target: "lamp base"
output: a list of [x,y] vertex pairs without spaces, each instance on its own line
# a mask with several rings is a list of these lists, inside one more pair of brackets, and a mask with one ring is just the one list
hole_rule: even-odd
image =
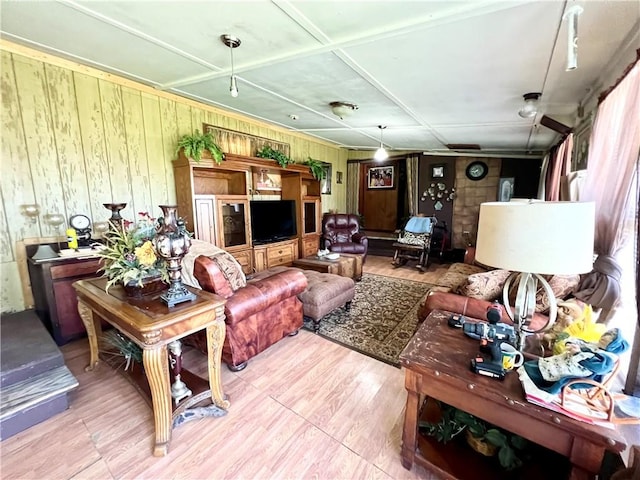
[[196,296],[185,287],[182,285],[172,284],[169,290],[160,296],[161,300],[166,303],[168,307],[172,307],[182,302],[195,300]]
[[[538,274],[514,272],[508,278],[503,288],[503,300],[505,309],[508,315],[516,327],[519,339],[519,349],[523,351],[525,344],[525,337],[529,334],[537,333],[549,329],[555,322],[557,315],[557,304],[551,287],[544,277]],[[530,328],[535,310],[536,302],[536,295],[538,287],[538,282],[542,286],[549,300],[549,312],[547,322],[539,328],[534,329]],[[509,298],[509,292],[511,284],[520,276],[515,302],[515,308],[512,309]]]
[[49,245],[39,245],[37,250],[31,258],[34,260],[42,260],[54,258],[58,258],[58,253]]

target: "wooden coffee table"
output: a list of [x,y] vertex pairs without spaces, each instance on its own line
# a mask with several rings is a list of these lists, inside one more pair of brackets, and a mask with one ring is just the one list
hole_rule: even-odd
[[319,257],[315,255],[295,260],[292,266],[306,270],[312,270],[324,273],[329,273],[351,278],[358,281],[362,278],[362,271],[363,255],[355,254],[340,253],[340,258],[333,260],[327,259],[324,257]]
[[[571,464],[570,479],[593,479],[598,472],[606,449],[618,454],[626,448],[625,440],[617,430],[582,422],[527,402],[517,372],[509,372],[503,382],[475,374],[469,369],[469,362],[478,352],[479,342],[464,335],[461,330],[448,327],[447,322],[450,313],[434,310],[424,321],[400,356],[401,365],[406,368],[405,385],[408,393],[406,405],[401,454],[403,466],[408,469],[416,462],[448,479],[459,478],[454,472],[464,462],[460,457],[450,463],[436,455],[426,458],[418,448],[418,421],[423,398],[430,397],[465,411],[560,454],[568,458]],[[473,478],[482,478],[474,474]]]

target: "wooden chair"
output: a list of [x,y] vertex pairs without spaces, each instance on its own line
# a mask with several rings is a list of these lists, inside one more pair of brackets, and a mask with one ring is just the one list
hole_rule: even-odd
[[435,216],[427,217],[415,216],[410,218],[404,228],[399,234],[397,241],[393,245],[395,252],[392,264],[395,268],[405,265],[409,260],[413,260],[417,261],[416,267],[423,273],[427,268],[428,260],[431,246],[432,236],[437,220]]

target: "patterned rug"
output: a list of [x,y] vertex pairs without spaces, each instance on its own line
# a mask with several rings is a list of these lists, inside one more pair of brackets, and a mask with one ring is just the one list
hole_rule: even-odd
[[[345,312],[343,308],[338,308],[321,319],[319,334],[323,337],[374,358],[390,364],[399,367],[399,355],[413,335],[417,321],[416,315],[421,302],[432,286],[431,284],[418,282],[371,274],[364,274],[361,281],[356,283],[355,296],[349,312]],[[313,332],[313,322],[305,322],[305,328]]]

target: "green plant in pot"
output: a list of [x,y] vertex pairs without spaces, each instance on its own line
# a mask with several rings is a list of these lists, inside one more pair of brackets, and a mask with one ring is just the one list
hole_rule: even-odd
[[216,144],[212,134],[208,132],[203,134],[196,130],[193,135],[185,135],[179,140],[176,154],[182,148],[186,157],[193,158],[196,162],[200,162],[204,150],[208,150],[216,164],[220,164],[224,158],[224,154],[218,145]]
[[290,164],[295,162],[283,153],[279,151],[274,149],[268,145],[264,145],[261,149],[257,151],[257,157],[271,159],[276,161],[282,168],[286,168]]
[[527,440],[519,436],[498,428],[470,414],[440,402],[441,416],[438,422],[419,421],[419,427],[420,431],[442,443],[447,443],[462,432],[466,433],[468,443],[475,450],[484,455],[491,456],[497,452],[499,463],[506,470],[513,470],[521,466],[522,462],[517,453],[525,448],[528,444]]
[[326,176],[326,172],[324,168],[324,164],[319,160],[314,159],[309,156],[302,164],[308,166],[310,171],[314,177],[318,180],[323,180]]

